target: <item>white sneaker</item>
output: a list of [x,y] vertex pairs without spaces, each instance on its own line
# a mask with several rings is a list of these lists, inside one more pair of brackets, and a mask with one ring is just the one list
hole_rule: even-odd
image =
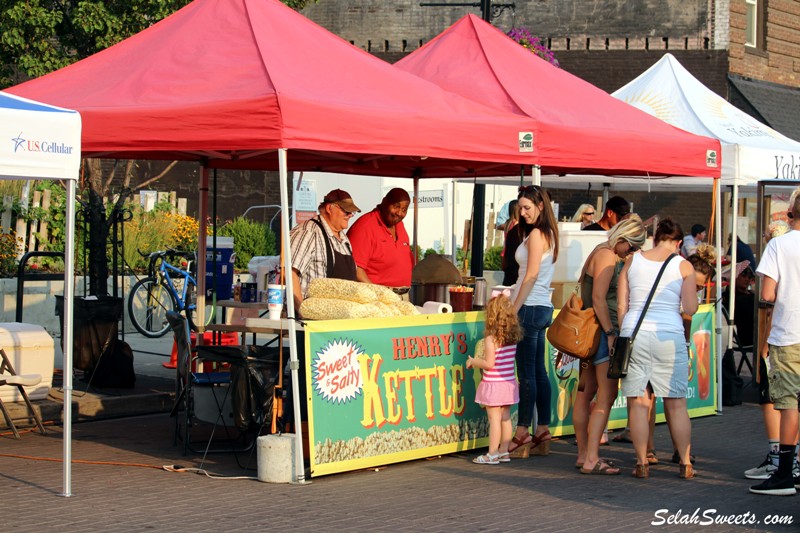
[[779,468],[772,461],[768,453],[763,463],[757,467],[748,470],[744,472],[745,478],[756,480],[764,480],[769,478]]

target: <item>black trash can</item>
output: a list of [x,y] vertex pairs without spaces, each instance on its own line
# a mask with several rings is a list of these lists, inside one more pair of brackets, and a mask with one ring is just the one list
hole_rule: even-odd
[[[103,353],[113,351],[118,335],[119,322],[122,318],[123,310],[123,298],[107,296],[94,298],[74,297],[73,326],[73,368],[88,371],[94,370]],[[63,296],[56,295],[56,315],[60,317],[59,321],[63,350],[64,326],[64,300]]]

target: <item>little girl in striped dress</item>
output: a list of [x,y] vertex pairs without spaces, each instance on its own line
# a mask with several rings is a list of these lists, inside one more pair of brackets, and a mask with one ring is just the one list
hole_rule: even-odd
[[513,430],[510,415],[510,406],[519,402],[519,388],[515,373],[515,364],[516,346],[523,335],[511,300],[502,294],[490,300],[486,308],[485,315],[484,358],[467,357],[466,368],[477,368],[483,370],[482,380],[477,389],[475,401],[486,408],[489,425],[489,444],[488,453],[476,457],[473,462],[479,464],[497,464],[501,462],[510,462],[508,450]]

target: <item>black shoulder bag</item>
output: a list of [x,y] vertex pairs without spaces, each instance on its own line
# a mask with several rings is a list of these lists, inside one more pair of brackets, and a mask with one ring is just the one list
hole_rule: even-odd
[[628,337],[624,337],[620,336],[616,339],[613,350],[610,356],[610,361],[607,376],[610,379],[617,379],[624,378],[627,374],[633,347],[633,342],[643,321],[645,315],[667,265],[676,254],[671,254],[664,262],[657,276],[653,286],[649,294],[638,321],[632,334]]

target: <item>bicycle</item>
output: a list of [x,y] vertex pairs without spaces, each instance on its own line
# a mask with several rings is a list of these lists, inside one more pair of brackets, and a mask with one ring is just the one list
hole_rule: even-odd
[[[135,329],[146,337],[155,338],[164,336],[170,328],[166,315],[167,311],[174,311],[185,315],[192,330],[198,330],[191,316],[196,309],[196,281],[191,272],[191,263],[195,254],[171,250],[146,253],[139,252],[140,256],[149,258],[148,276],[137,281],[131,289],[128,300],[128,314]],[[184,257],[188,259],[185,270],[177,267],[167,261],[167,256]],[[206,320],[209,324],[214,310],[214,305],[206,305]]]

